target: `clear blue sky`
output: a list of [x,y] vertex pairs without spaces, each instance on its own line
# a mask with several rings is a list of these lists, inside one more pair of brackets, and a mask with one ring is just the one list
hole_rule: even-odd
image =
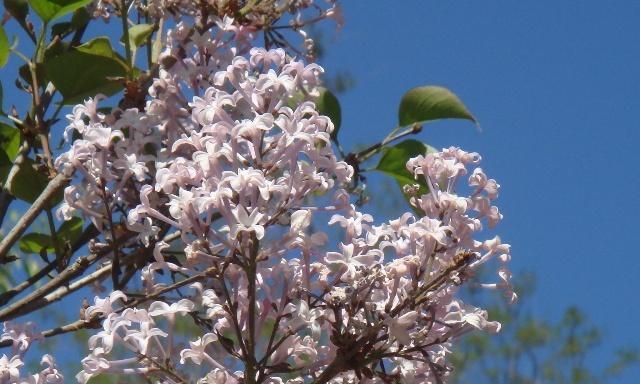
[[[640,1],[476,1],[405,0],[401,1],[344,1],[346,25],[331,44],[322,63],[329,73],[342,69],[351,70],[357,82],[355,88],[340,97],[343,109],[343,140],[347,147],[384,136],[397,122],[397,104],[405,90],[418,85],[433,84],[445,85],[458,94],[482,124],[482,134],[465,122],[444,122],[425,127],[420,138],[437,147],[456,145],[483,154],[483,168],[502,185],[499,203],[505,218],[499,231],[504,241],[512,243],[514,270],[531,269],[538,275],[538,291],[531,304],[536,312],[555,319],[569,305],[577,304],[605,331],[606,343],[599,349],[598,358],[608,359],[616,345],[640,346],[638,292],[640,288],[640,252],[636,243],[640,238],[640,173],[637,166],[640,141]],[[634,370],[619,382],[636,383],[640,370]]]

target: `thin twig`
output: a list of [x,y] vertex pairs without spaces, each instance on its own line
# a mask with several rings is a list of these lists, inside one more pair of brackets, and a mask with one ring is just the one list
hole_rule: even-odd
[[[115,313],[122,313],[124,310],[135,307],[143,303],[161,296],[169,292],[180,288],[193,282],[209,277],[217,271],[217,267],[211,267],[198,274],[185,279],[164,288],[154,293],[135,300],[115,311]],[[42,332],[42,336],[46,338],[87,328],[95,328],[104,319],[101,317],[97,317],[89,320],[81,319],[63,326],[58,327]],[[9,346],[13,343],[11,340],[0,342],[0,348]]]

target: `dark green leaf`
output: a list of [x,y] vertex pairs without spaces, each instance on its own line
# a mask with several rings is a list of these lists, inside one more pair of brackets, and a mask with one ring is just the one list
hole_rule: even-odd
[[335,139],[339,130],[341,123],[341,108],[338,99],[327,89],[323,87],[319,87],[319,94],[316,98],[304,93],[299,92],[291,96],[287,105],[294,110],[304,101],[312,101],[314,102],[319,113],[330,118],[334,126],[334,130],[330,136]]
[[412,89],[403,96],[399,108],[399,125],[402,126],[440,119],[452,118],[465,119],[469,120],[477,124],[475,117],[470,113],[466,107],[457,96],[447,89],[439,86],[425,86]]
[[[26,253],[40,253],[42,249],[48,252],[55,252],[54,243],[50,235],[38,233],[31,233],[22,237],[19,241],[20,250]],[[72,243],[78,239],[82,232],[82,228],[83,220],[79,218],[75,217],[70,220],[63,223],[56,232],[58,237],[59,241],[63,242],[68,241]]]
[[20,131],[13,127],[3,123],[0,123],[0,145],[1,153],[5,154],[10,162],[13,162],[18,153],[20,145]]
[[5,8],[18,22],[22,24],[24,23],[29,11],[28,3],[27,0],[4,0],[4,4]]
[[44,56],[44,60],[47,61],[66,52],[69,48],[69,42],[64,41],[60,40],[56,40],[55,42],[51,44],[46,48]]
[[[153,33],[154,26],[149,24],[137,24],[130,28],[128,32],[130,45],[134,49],[141,46],[147,42],[147,38]],[[121,40],[124,44],[124,35]]]
[[11,273],[9,268],[0,268],[0,292],[6,292],[13,284],[14,286],[14,282],[12,278]]
[[419,185],[418,196],[428,192],[428,188],[426,182],[422,179],[415,179],[406,167],[406,164],[408,160],[419,155],[424,155],[428,153],[437,152],[434,148],[416,140],[406,140],[386,150],[375,169],[393,177],[397,182],[401,189],[406,185]]
[[8,38],[3,27],[0,24],[0,68],[4,67],[7,63],[9,58],[10,52],[10,48]]
[[53,36],[54,36],[58,35],[63,37],[69,34],[74,30],[73,26],[71,22],[61,22],[54,24],[51,28],[51,32]]
[[119,59],[118,55],[113,50],[111,46],[109,38],[104,36],[95,38],[77,47],[77,51],[93,55],[105,57],[115,59]]
[[28,0],[31,6],[43,21],[47,22],[53,19],[63,16],[89,4],[93,0]]
[[83,225],[83,220],[77,217],[74,217],[70,220],[65,222],[61,225],[57,231],[57,234],[61,237],[62,241],[70,241],[68,242],[73,243],[78,239],[82,233]]
[[[20,66],[18,70],[18,74],[26,84],[32,84],[32,76],[28,64],[23,64],[25,65]],[[40,87],[44,89],[46,87],[47,83],[44,71],[42,64],[37,63],[36,66],[36,73],[38,81]]]
[[334,94],[325,88],[320,88],[320,94],[314,101],[318,110],[321,114],[329,117],[333,123],[334,127],[331,137],[335,140],[339,131],[341,124],[341,108],[338,100]]
[[48,252],[53,251],[53,245],[50,236],[45,234],[37,233],[30,233],[23,236],[19,241],[19,247],[22,252],[39,254],[43,248]]
[[0,183],[4,183],[18,152],[20,144],[20,134],[19,130],[4,123],[0,123]]
[[124,77],[127,72],[127,67],[123,60],[113,51],[107,38],[97,38],[89,42],[53,58],[45,63],[47,77],[63,95],[65,104],[73,104],[81,101],[85,98],[94,96],[100,92],[108,96],[116,93],[122,89],[122,82],[110,80],[111,77]]
[[90,20],[91,20],[91,16],[87,10],[86,8],[78,8],[74,13],[72,17],[71,22],[72,26],[76,29],[79,29],[87,25]]
[[436,152],[434,148],[416,140],[406,140],[386,150],[375,169],[385,173],[395,178],[402,186],[408,184],[419,184],[426,188],[426,184],[422,181],[416,180],[406,167],[406,162],[411,158],[429,153]]
[[[28,0],[4,0],[4,5],[6,10],[22,27],[26,31],[30,31],[30,27],[27,23],[26,19],[28,15],[29,11]],[[28,32],[31,37],[33,38],[33,32]]]
[[[32,160],[27,159],[21,166],[11,185],[11,194],[17,198],[32,203],[35,201],[48,184],[49,180],[44,174],[36,169]],[[62,190],[50,201],[49,208],[54,206],[61,201],[63,194]]]
[[52,36],[59,35],[64,38],[73,32],[80,29],[85,27],[90,20],[90,16],[88,12],[85,8],[80,8],[74,12],[72,17],[70,21],[66,21],[55,24],[51,27],[51,32]]

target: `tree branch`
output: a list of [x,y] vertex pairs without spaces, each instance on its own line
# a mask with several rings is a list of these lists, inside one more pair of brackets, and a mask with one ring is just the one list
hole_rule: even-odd
[[64,187],[65,187],[69,180],[64,174],[59,174],[52,179],[44,190],[36,200],[29,208],[7,235],[0,243],[0,264],[2,264],[8,252],[13,245],[38,216],[42,210],[46,208],[49,202],[58,191]]
[[[166,293],[180,288],[198,280],[209,277],[217,271],[217,267],[211,267],[198,274],[185,279],[164,288],[154,293],[141,298],[137,299],[115,311],[115,313],[121,313],[126,309],[135,307],[143,303],[156,298]],[[71,323],[42,332],[42,335],[46,338],[83,329],[97,327],[103,319],[101,316],[90,320],[81,319]],[[0,348],[11,346],[13,341],[8,340],[0,342]]]

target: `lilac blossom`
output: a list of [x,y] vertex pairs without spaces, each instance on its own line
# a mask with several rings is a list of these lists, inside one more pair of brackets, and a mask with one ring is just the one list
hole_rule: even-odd
[[[331,119],[321,114],[312,100],[319,90],[323,68],[293,58],[285,49],[270,50],[248,46],[266,8],[257,7],[240,21],[218,13],[205,16],[217,26],[210,32],[194,31],[182,17],[197,14],[191,1],[133,2],[163,20],[173,11],[180,15],[167,35],[162,65],[150,88],[144,108],[117,108],[108,115],[97,113],[102,96],[87,100],[68,115],[67,137],[81,135],[56,161],[57,168],[74,178],[57,213],[65,220],[80,214],[93,222],[104,240],[91,245],[109,250],[106,258],[116,262],[122,249],[144,249],[138,280],[144,300],[134,300],[118,290],[85,309],[85,321],[101,321],[101,328],[88,339],[89,352],[76,379],[83,384],[98,374],[140,375],[162,383],[193,382],[205,383],[385,383],[393,378],[406,383],[444,383],[451,368],[448,359],[458,337],[470,331],[498,332],[500,327],[486,311],[460,301],[459,287],[467,283],[502,292],[511,300],[516,299],[510,284],[510,247],[497,236],[486,240],[481,230],[497,225],[503,216],[494,204],[500,185],[479,169],[480,155],[454,147],[416,157],[407,162],[407,171],[430,187],[423,196],[413,187],[410,200],[413,210],[382,224],[353,204],[347,189],[354,179],[354,167],[335,154],[330,137],[335,128]],[[21,378],[21,350],[37,337],[9,326],[2,336],[18,346],[13,355],[0,358],[0,378]],[[266,2],[275,14],[293,14],[292,26],[306,37],[304,12],[316,7],[313,0]],[[496,267],[498,282],[479,282],[474,276],[481,266]],[[338,6],[330,0],[317,17],[342,20]],[[110,0],[94,1],[94,15],[108,17],[113,11]],[[345,238],[335,244],[322,229],[333,224]],[[38,376],[62,380],[52,360]],[[185,323],[199,334],[194,338],[177,331]],[[188,288],[167,289],[182,278],[190,282]],[[371,362],[387,367],[386,372],[371,372]],[[211,1],[211,10],[222,10],[224,1]],[[104,247],[118,240],[125,244],[116,250]]]

